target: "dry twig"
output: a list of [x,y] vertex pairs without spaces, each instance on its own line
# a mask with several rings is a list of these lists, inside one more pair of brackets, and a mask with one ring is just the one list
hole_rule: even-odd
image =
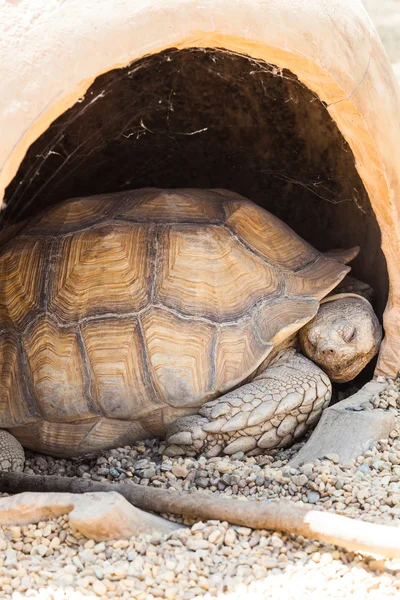
[[337,545],[347,549],[382,555],[392,558],[400,556],[400,537],[399,528],[363,522],[336,514],[319,511],[284,500],[278,501],[243,501],[205,493],[183,493],[167,489],[161,489],[129,483],[98,483],[86,479],[50,476],[29,476],[22,474],[0,473],[0,491],[12,494],[25,491],[42,492],[69,492],[76,493],[113,491],[119,493],[135,506],[147,511],[193,517],[203,520],[216,519],[238,525],[259,529],[278,530]]

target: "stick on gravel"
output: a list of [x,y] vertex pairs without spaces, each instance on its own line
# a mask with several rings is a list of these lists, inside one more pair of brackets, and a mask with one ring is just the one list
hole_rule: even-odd
[[330,513],[318,511],[284,500],[267,502],[254,500],[248,501],[224,498],[220,496],[202,493],[184,493],[168,490],[142,486],[132,483],[99,483],[78,478],[50,476],[30,476],[14,473],[0,473],[0,492],[13,494],[26,491],[47,492],[66,492],[79,493],[103,491],[116,491],[138,508],[158,513],[167,513],[206,520],[215,519],[252,528],[282,531],[337,545],[347,549],[382,555],[391,558],[400,557],[400,530],[395,527],[373,524]]

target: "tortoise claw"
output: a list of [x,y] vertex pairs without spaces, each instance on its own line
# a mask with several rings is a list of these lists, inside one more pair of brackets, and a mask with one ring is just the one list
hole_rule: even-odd
[[166,449],[164,453],[168,456],[178,456],[191,453],[197,453],[203,450],[204,442],[206,440],[207,434],[203,431],[202,426],[208,423],[208,419],[198,415],[192,415],[178,418],[169,427],[166,438]]
[[193,438],[192,434],[188,431],[182,431],[180,432],[172,435],[167,438],[169,444],[175,445],[191,445],[193,442]]

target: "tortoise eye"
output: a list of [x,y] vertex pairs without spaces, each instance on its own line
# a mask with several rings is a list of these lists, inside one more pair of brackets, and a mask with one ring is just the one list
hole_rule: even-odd
[[352,341],[356,338],[356,328],[354,327],[349,327],[344,330],[342,334],[344,341],[348,343]]

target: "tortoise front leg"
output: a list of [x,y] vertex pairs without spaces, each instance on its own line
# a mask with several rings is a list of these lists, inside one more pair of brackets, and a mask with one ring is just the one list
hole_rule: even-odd
[[330,402],[332,390],[330,380],[324,372],[307,358],[290,349],[281,354],[275,362],[261,373],[252,381],[214,400],[207,402],[200,410],[198,415],[179,418],[172,423],[167,433],[165,454],[170,456],[203,453],[207,456],[215,456],[222,452],[229,455],[239,451],[247,452],[257,448],[268,449],[287,446],[303,434],[308,427],[317,420],[323,410]]
[[23,470],[25,460],[25,456],[23,448],[19,441],[11,434],[7,430],[0,429],[0,471],[5,471],[18,472]]

